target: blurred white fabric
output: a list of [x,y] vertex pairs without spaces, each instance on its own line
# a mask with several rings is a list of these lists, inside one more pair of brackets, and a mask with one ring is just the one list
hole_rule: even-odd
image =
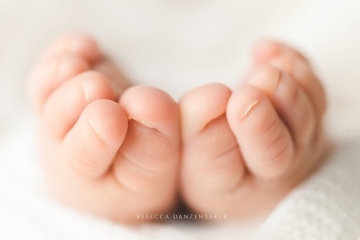
[[[294,221],[282,217],[286,215],[297,218],[299,223],[304,218],[302,208],[293,202],[313,206],[320,206],[318,200],[328,199],[331,206],[327,216],[325,207],[313,209],[325,214],[321,217],[330,220],[327,224],[334,235],[330,238],[318,238],[320,233],[311,235],[308,225],[291,226],[298,229],[279,230],[278,234],[299,232],[286,239],[355,239],[360,232],[356,225],[360,226],[360,196],[359,192],[360,179],[359,152],[355,140],[360,134],[360,66],[360,2],[356,0],[333,1],[329,0],[177,0],[106,0],[102,1],[60,0],[0,0],[0,239],[170,239],[176,239],[191,239],[186,234],[198,239],[218,239],[222,236],[235,239],[249,239],[261,223],[250,226],[193,227],[185,226],[147,226],[140,229],[131,229],[73,212],[48,198],[42,188],[41,172],[36,163],[36,148],[32,122],[29,116],[25,93],[25,80],[41,49],[53,38],[63,33],[79,30],[92,34],[99,40],[105,51],[115,59],[125,74],[136,83],[155,86],[170,93],[176,100],[190,89],[208,82],[221,82],[235,89],[251,62],[250,55],[251,47],[256,40],[266,37],[282,40],[302,50],[312,61],[327,90],[329,105],[326,121],[327,131],[336,141],[345,143],[325,168],[312,179],[294,191],[274,212],[256,234],[261,240],[271,228]],[[308,212],[308,223],[321,222]],[[306,200],[315,192],[322,193],[312,202]],[[344,218],[333,220],[335,216]]]

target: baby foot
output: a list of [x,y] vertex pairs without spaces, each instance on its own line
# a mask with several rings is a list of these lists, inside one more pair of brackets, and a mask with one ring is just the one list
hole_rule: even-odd
[[29,91],[32,104],[36,110],[40,148],[40,157],[52,193],[63,202],[86,212],[126,223],[135,223],[147,220],[137,214],[146,214],[163,213],[171,210],[175,204],[176,190],[177,167],[179,160],[179,117],[177,104],[164,92],[150,87],[139,86],[126,89],[128,85],[113,65],[104,59],[96,43],[89,37],[79,34],[74,34],[60,38],[48,47],[39,63],[35,68],[30,78]]
[[183,97],[180,102],[180,112],[182,124],[183,153],[181,177],[181,189],[183,199],[195,212],[213,214],[226,214],[228,218],[246,219],[266,216],[287,193],[314,171],[321,162],[325,151],[325,142],[322,129],[322,119],[325,109],[325,96],[322,86],[312,71],[306,59],[293,49],[275,42],[263,42],[255,48],[254,56],[256,65],[246,79],[245,84],[233,93],[222,84],[210,84],[197,88]]

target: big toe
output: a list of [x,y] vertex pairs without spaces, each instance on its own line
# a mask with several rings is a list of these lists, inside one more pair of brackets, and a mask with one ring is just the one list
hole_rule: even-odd
[[147,196],[147,208],[151,209],[155,211],[158,209],[166,209],[172,206],[175,200],[176,190],[177,168],[179,161],[180,154],[179,127],[179,118],[177,105],[169,95],[162,91],[154,88],[143,86],[137,86],[129,89],[123,94],[120,101],[120,105],[125,109],[129,118],[129,123],[126,137],[119,151],[113,168],[116,179],[123,187],[139,196]]
[[232,191],[238,184],[244,176],[244,168],[241,155],[235,138],[228,124],[226,117],[226,110],[231,91],[223,85],[219,84],[209,84],[198,88],[187,94],[180,100],[180,107],[182,126],[182,159],[181,176],[182,196],[189,206],[199,212],[205,212],[209,213],[222,211],[229,205],[226,201],[227,193]]

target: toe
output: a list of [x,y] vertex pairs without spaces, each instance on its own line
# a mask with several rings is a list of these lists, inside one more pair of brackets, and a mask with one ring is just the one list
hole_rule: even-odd
[[279,54],[281,50],[280,45],[276,42],[269,40],[262,40],[258,42],[257,42],[253,48],[253,50],[252,54],[256,64],[260,64],[264,63],[273,57]]
[[241,150],[245,162],[251,173],[260,178],[269,179],[277,178],[285,174],[288,169],[294,154],[294,145],[288,130],[285,125],[279,117],[270,100],[257,88],[249,85],[241,88],[231,95],[227,109],[227,117],[230,127],[234,133]]
[[258,42],[257,42],[253,48],[253,56],[256,64],[261,64],[266,62],[277,56],[282,55],[290,55],[296,57],[296,58],[300,58],[308,63],[307,59],[298,51],[290,47],[289,46],[273,40],[262,40]]
[[71,33],[73,34],[68,34],[64,36],[59,37],[56,39],[46,47],[43,53],[43,58],[51,58],[56,57],[60,55],[67,54],[75,55],[85,59],[90,62],[93,62],[99,59],[101,55],[101,52],[99,47],[95,40],[91,37],[83,33]]
[[32,105],[39,113],[47,97],[58,87],[64,82],[74,76],[90,69],[93,63],[100,58],[100,51],[94,40],[83,34],[70,34],[72,35],[67,35],[60,38],[55,41],[46,48],[43,55],[44,55],[33,69],[29,76],[28,92]]
[[320,81],[314,74],[311,68],[308,63],[304,60],[290,55],[281,55],[274,58],[267,63],[281,70],[289,75],[296,81],[298,85],[304,89],[305,93],[309,95],[311,101],[315,107],[316,114],[320,119],[324,114],[326,107],[326,102],[325,91]]
[[40,62],[33,70],[29,77],[29,85],[28,90],[31,103],[35,110],[39,113],[41,112],[45,102],[50,94],[63,83],[69,79],[81,73],[90,69],[89,63],[82,58],[76,56],[70,55],[63,55],[56,58],[50,59],[46,61]]
[[63,160],[68,163],[69,168],[82,177],[95,179],[103,176],[107,171],[112,163],[114,158],[117,154],[118,150],[124,139],[126,134],[128,122],[127,115],[123,108],[118,103],[108,100],[103,99],[95,101],[88,105],[82,113],[75,125],[67,135],[62,144]]
[[177,104],[173,101],[171,97],[162,91],[154,88],[143,86],[137,86],[129,89],[123,94],[120,101],[120,105],[125,109],[129,118],[129,126],[125,140],[119,151],[118,156],[113,168],[115,177],[122,186],[131,191],[139,193],[158,195],[157,198],[163,200],[175,197],[175,187],[177,167],[179,162],[179,150],[180,146],[179,137],[179,117]]
[[316,121],[315,110],[309,98],[302,88],[298,86],[296,82],[292,77],[273,67],[268,65],[264,65],[256,68],[247,81],[247,83],[256,87],[266,94],[274,106],[278,114],[290,131],[292,137],[296,146],[300,148],[308,147],[307,145],[314,136]]
[[115,100],[115,95],[107,77],[99,73],[92,71],[88,71],[72,78],[62,85],[51,94],[45,104],[42,115],[42,125],[47,127],[47,129],[56,140],[61,140],[74,125],[87,105],[96,100],[103,99]]
[[315,106],[315,110],[319,118],[323,117],[326,107],[325,92],[323,87],[321,83],[318,78],[314,74],[311,65],[307,59],[298,51],[284,44],[274,41],[266,40],[258,43],[254,48],[254,58],[257,65],[265,63],[269,64],[275,67],[292,76],[308,95]]
[[231,92],[228,88],[221,84],[209,84],[198,88],[190,92],[183,97],[180,102],[180,106],[182,133],[182,155],[181,178],[182,193],[185,200],[191,207],[201,212],[216,211],[216,206],[210,203],[210,199],[214,200],[216,198],[218,202],[221,202],[225,192],[229,192],[233,190],[241,180],[244,174],[244,168],[239,148],[235,138],[228,124],[226,117],[226,109]]
[[94,70],[98,71],[102,73],[108,77],[111,81],[113,88],[116,92],[117,96],[121,96],[124,91],[131,86],[130,82],[128,80],[109,57],[103,56],[101,59],[94,64]]

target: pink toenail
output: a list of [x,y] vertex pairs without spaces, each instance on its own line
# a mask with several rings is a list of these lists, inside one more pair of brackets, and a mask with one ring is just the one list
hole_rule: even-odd
[[257,100],[254,102],[248,107],[243,116],[244,119],[248,117],[252,111],[256,108],[257,104],[258,106],[260,102],[261,101]]
[[282,75],[281,71],[277,69],[273,68],[270,69],[266,68],[265,69],[261,69],[261,70],[254,73],[250,77],[248,81],[248,83],[257,87],[261,89],[266,92],[270,93],[274,91],[278,86],[280,82]]
[[301,79],[305,78],[309,72],[309,67],[302,61],[298,61],[297,63],[296,61],[293,71],[293,73],[296,78]]
[[85,79],[81,79],[81,83],[84,94],[86,100],[90,99],[90,96],[88,87],[85,81],[83,80]]
[[138,120],[132,117],[128,117],[129,120],[133,120],[149,128],[153,128],[154,130],[154,127],[153,127],[149,124],[143,121]]

